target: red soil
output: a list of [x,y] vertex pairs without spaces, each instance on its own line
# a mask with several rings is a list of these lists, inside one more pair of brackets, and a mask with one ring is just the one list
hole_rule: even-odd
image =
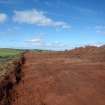
[[26,62],[24,66],[22,72],[23,70],[24,75],[20,84],[16,86],[16,93],[12,94],[14,95],[14,100],[12,101],[12,105],[105,105],[105,63],[103,62],[94,62],[94,63],[84,59],[84,60],[77,58],[69,58],[69,53],[68,55],[63,53],[46,53],[42,52],[44,53],[29,53],[25,54]]

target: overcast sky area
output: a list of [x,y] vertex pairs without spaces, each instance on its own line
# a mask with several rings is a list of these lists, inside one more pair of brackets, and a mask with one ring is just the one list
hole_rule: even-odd
[[17,48],[44,49],[48,49],[59,50],[70,49],[76,47],[88,45],[95,45],[99,46],[100,45],[105,44],[105,0],[0,0],[0,48]]

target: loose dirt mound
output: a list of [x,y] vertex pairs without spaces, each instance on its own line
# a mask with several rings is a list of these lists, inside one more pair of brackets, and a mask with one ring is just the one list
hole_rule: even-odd
[[[85,58],[84,56],[82,57],[82,53],[77,59],[74,51],[71,52],[54,52],[50,53],[46,52],[40,53],[29,53],[25,54],[26,64],[25,64],[23,69],[22,70],[24,73],[24,77],[22,78],[22,82],[16,87],[16,91],[17,92],[12,95],[16,98],[12,101],[12,105],[105,105],[105,63],[103,62],[94,62],[90,61],[90,57],[88,61],[83,59],[83,60],[79,58]],[[94,48],[91,50],[88,51],[90,52],[94,50],[98,48]],[[84,50],[80,51],[84,54]],[[86,54],[86,59],[87,57],[88,59],[87,55],[89,54]],[[72,56],[69,54],[73,53]],[[78,53],[79,55],[79,50]]]
[[85,46],[87,47],[82,47],[74,49],[70,51],[69,52],[69,56],[72,57],[76,57],[82,59],[89,60],[93,62],[105,62],[105,46],[98,47],[92,46]]

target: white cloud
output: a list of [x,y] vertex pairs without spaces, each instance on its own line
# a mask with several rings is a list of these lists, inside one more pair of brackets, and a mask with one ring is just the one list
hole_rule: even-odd
[[63,47],[63,49],[66,45],[67,47],[67,45],[63,43],[58,41],[55,41],[51,43],[46,43],[46,46],[52,48],[58,48],[56,49],[61,48]]
[[7,15],[3,13],[0,13],[0,23],[2,23],[6,21],[7,17]]
[[95,26],[95,29],[105,29],[105,26],[103,25],[99,25]]
[[38,37],[35,37],[31,39],[25,41],[26,46],[29,46],[31,48],[32,47],[33,48],[46,49],[52,49],[55,50],[53,49],[58,50],[64,49],[69,45],[67,45],[62,42],[57,41],[51,42],[45,41],[45,39],[41,37],[37,36]]
[[105,30],[97,30],[96,32],[100,34],[105,35]]
[[43,45],[43,39],[40,37],[35,37],[35,38],[27,40],[26,43],[33,45],[39,46]]
[[37,9],[33,9],[33,10],[17,11],[13,12],[16,14],[13,16],[13,20],[16,22],[21,23],[34,24],[40,26],[45,26],[49,27],[62,28],[64,29],[71,28],[66,22],[60,21],[55,21],[52,19],[46,16],[44,12],[36,10]]
[[84,15],[90,15],[88,16],[95,15],[97,14],[96,11],[93,10],[88,8],[85,8],[77,6],[72,6],[73,9]]
[[96,32],[100,34],[105,35],[105,25],[97,25],[95,28]]

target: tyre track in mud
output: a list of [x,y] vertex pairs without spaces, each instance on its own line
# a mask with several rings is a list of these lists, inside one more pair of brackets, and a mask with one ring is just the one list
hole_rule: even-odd
[[71,62],[71,60],[67,59],[67,56],[62,56],[58,54],[57,55],[52,53],[32,53],[30,52],[26,54],[25,55],[26,62],[22,70],[24,74],[21,81],[17,86],[15,90],[16,91],[13,95],[14,99],[12,102],[12,105],[105,105],[105,63],[101,63],[81,62]]

